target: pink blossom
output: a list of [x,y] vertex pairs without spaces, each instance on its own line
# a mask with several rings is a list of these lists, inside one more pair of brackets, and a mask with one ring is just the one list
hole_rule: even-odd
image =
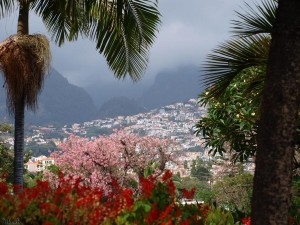
[[[55,159],[55,163],[65,175],[72,175],[77,178],[81,177],[84,183],[93,187],[100,187],[108,194],[111,189],[111,183],[113,179],[124,185],[134,178],[138,181],[138,177],[143,176],[145,167],[153,167],[156,162],[157,167],[154,172],[157,176],[161,174],[165,168],[167,162],[174,159],[173,154],[174,144],[167,140],[163,140],[153,137],[141,137],[133,133],[128,134],[123,130],[119,130],[109,136],[100,136],[93,140],[72,135],[65,142],[60,145],[61,149],[52,153],[51,156]],[[57,182],[56,176],[46,170],[45,177],[54,183]]]

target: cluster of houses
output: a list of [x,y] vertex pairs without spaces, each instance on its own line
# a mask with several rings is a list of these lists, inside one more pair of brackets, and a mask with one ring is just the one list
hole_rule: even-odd
[[[207,160],[211,160],[208,150],[203,148],[203,140],[193,134],[193,127],[200,117],[204,116],[206,113],[206,109],[199,106],[196,99],[191,99],[185,103],[178,103],[153,110],[147,113],[142,113],[131,116],[121,116],[114,118],[108,118],[100,120],[95,120],[90,122],[86,122],[82,124],[74,124],[69,128],[65,125],[61,130],[53,127],[43,128],[40,127],[35,129],[34,135],[26,139],[26,143],[33,141],[38,144],[51,141],[55,143],[56,145],[63,140],[57,139],[46,139],[43,134],[54,134],[60,131],[61,132],[68,135],[73,134],[86,136],[88,129],[93,127],[106,128],[113,128],[117,125],[123,124],[126,131],[150,136],[154,136],[162,138],[169,138],[176,141],[186,153],[177,159],[182,162],[184,161],[191,162],[198,157],[205,161]],[[26,171],[33,173],[43,171],[46,167],[55,163],[53,158],[42,156],[38,157],[33,157],[25,165]],[[170,164],[169,167],[174,173],[179,173],[182,177],[190,175],[190,171],[183,167],[181,162],[181,166]],[[217,177],[225,171],[228,166],[224,166],[224,163],[216,163],[211,170],[212,176]],[[253,172],[254,168],[254,163],[244,164],[244,169],[249,172]]]
[[40,156],[38,157],[31,157],[29,161],[26,163],[25,164],[25,169],[30,173],[35,173],[43,171],[46,168],[51,165],[54,165],[54,159],[49,157],[44,156]]

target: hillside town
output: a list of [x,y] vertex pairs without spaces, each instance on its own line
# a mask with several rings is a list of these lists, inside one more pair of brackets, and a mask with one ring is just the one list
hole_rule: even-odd
[[[202,160],[207,161],[212,159],[209,153],[209,149],[205,149],[204,142],[202,138],[195,136],[193,128],[199,118],[205,115],[206,111],[205,107],[199,106],[196,99],[191,99],[184,103],[178,103],[170,105],[157,109],[152,110],[148,112],[130,116],[119,116],[115,118],[109,118],[90,121],[81,124],[77,123],[60,127],[56,127],[52,125],[41,127],[36,126],[32,127],[31,135],[26,137],[25,141],[27,148],[34,145],[38,148],[52,147],[52,149],[48,149],[40,154],[33,152],[34,157],[25,165],[29,172],[36,172],[41,171],[51,164],[55,164],[54,159],[49,157],[49,150],[53,151],[59,148],[59,143],[63,142],[70,135],[75,135],[88,138],[93,139],[100,135],[109,135],[116,129],[124,129],[126,132],[138,134],[142,136],[152,136],[166,139],[170,139],[174,141],[184,153],[177,157],[177,161],[182,163],[175,165],[170,163],[169,167],[174,173],[178,173],[183,177],[190,176],[190,167],[183,168],[184,162],[189,165],[198,158]],[[229,163],[227,162],[227,167],[219,163],[214,164],[211,170],[212,174],[215,180],[222,174],[226,172]],[[254,169],[253,163],[245,164],[245,170],[252,172]],[[12,142],[12,139],[7,140]]]
[[[120,116],[113,118],[107,118],[85,122],[81,124],[77,123],[61,126],[50,125],[46,126],[31,126],[25,131],[26,136],[25,138],[26,150],[32,150],[31,146],[47,147],[52,146],[56,147],[70,135],[74,135],[91,138],[92,139],[100,135],[109,135],[115,130],[123,129],[129,132],[138,134],[142,136],[148,135],[163,138],[172,139],[182,146],[183,150],[201,151],[202,153],[204,148],[203,141],[200,137],[195,136],[193,128],[199,118],[206,114],[206,109],[198,105],[196,99],[191,99],[185,103],[178,103],[149,111],[150,112],[129,116]],[[13,145],[13,138],[6,138],[5,142],[10,145]]]

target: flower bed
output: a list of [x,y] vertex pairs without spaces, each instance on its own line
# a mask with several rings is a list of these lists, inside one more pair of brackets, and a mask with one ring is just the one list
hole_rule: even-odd
[[[74,180],[72,176],[64,177],[62,173],[59,173],[59,185],[53,189],[47,181],[37,181],[37,186],[30,188],[25,188],[23,192],[14,196],[5,182],[0,182],[0,217],[4,221],[12,223],[29,224],[59,225],[60,224],[144,224],[179,224],[183,225],[192,224],[208,224],[207,220],[214,221],[213,215],[214,209],[207,204],[183,204],[175,197],[175,188],[170,171],[166,171],[159,179],[152,176],[145,178],[141,178],[139,182],[139,193],[134,196],[133,191],[130,189],[120,187],[116,181],[112,182],[113,191],[106,195],[100,188],[92,188],[83,184],[78,178]],[[196,189],[189,190],[184,190],[182,194],[187,199],[193,198]],[[233,221],[231,214],[222,210],[222,220]]]

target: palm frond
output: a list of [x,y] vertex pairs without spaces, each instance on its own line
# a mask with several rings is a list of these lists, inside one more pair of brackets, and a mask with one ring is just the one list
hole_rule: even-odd
[[237,76],[244,70],[252,67],[263,66],[267,66],[269,48],[270,42],[270,36],[268,35],[261,34],[259,35],[233,39],[218,46],[213,52],[214,53],[208,55],[203,71],[204,72],[203,77],[204,84],[208,86],[210,90],[209,93],[210,96],[220,96],[226,89],[233,80]]
[[149,48],[154,40],[160,20],[160,15],[157,9],[155,2],[151,0],[126,0],[104,1],[98,1],[98,2],[93,8],[92,14],[94,18],[92,23],[90,37],[97,43],[96,47],[105,57],[110,68],[118,79],[124,78],[128,73],[134,81],[140,79],[147,65]]
[[10,14],[13,10],[15,6],[15,1],[13,0],[0,0],[0,19],[7,15],[11,15]]
[[264,33],[266,34],[270,34],[272,30],[275,20],[275,16],[277,9],[278,4],[276,0],[265,0],[260,4],[262,5],[256,4],[253,7],[246,3],[246,8],[243,13],[235,11],[236,15],[237,13],[238,20],[232,20],[233,28],[232,26],[233,32],[237,35],[252,35]]
[[51,34],[53,39],[60,46],[66,41],[72,41],[77,39],[79,34],[86,33],[87,26],[89,17],[88,19],[87,13],[90,9],[92,0],[57,0],[47,1],[39,0],[35,0],[31,3],[31,7],[37,15],[41,16],[48,30]]
[[99,0],[95,1],[91,0],[54,0],[48,1],[38,0],[34,0],[31,4],[32,9],[41,16],[52,36],[59,45],[63,44],[65,40],[71,41],[77,39],[78,35],[87,36],[96,42],[96,47],[105,57],[110,68],[118,78],[124,78],[128,73],[134,81],[140,79],[147,65],[149,48],[153,43],[160,21],[160,15],[157,8],[156,0]]
[[44,35],[40,35],[19,35],[11,36],[0,44],[0,69],[3,73],[7,95],[7,100],[8,108],[11,113],[14,113],[15,109],[15,104],[13,104],[25,94],[25,103],[29,108],[34,109],[37,105],[37,96],[43,85],[44,77],[48,72],[51,57],[50,54],[50,47],[47,39]]

